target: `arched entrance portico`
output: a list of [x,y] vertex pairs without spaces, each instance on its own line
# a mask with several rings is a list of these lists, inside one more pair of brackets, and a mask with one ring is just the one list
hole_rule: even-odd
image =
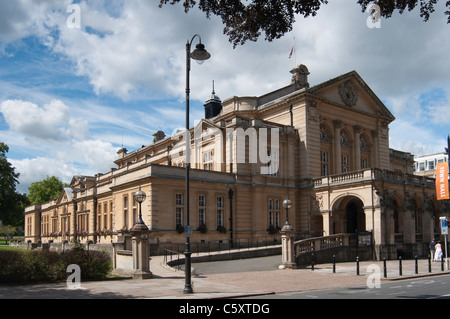
[[364,211],[364,205],[362,201],[358,197],[354,196],[346,196],[338,200],[337,200],[333,206],[333,233],[353,233],[366,231],[366,219]]

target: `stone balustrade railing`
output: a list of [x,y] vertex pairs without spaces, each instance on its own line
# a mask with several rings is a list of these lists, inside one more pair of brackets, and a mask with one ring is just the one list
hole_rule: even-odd
[[383,180],[407,184],[422,185],[433,187],[435,186],[435,179],[429,177],[410,174],[373,168],[364,170],[350,172],[346,173],[315,178],[313,181],[315,187],[333,186],[341,184],[375,180]]
[[295,256],[297,257],[301,255],[324,250],[332,248],[343,247],[349,246],[356,245],[356,234],[337,234],[335,235],[312,238],[302,240],[294,242],[294,248]]

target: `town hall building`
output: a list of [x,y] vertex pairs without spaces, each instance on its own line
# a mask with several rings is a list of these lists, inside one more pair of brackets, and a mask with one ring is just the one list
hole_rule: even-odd
[[139,205],[132,196],[140,188],[148,195],[142,205],[142,218],[151,232],[150,243],[183,243],[185,239],[184,228],[186,224],[185,171],[187,152],[190,164],[190,224],[193,228],[192,242],[209,241],[235,241],[241,238],[257,241],[270,236],[278,241],[287,214],[281,203],[288,197],[293,203],[288,213],[297,240],[343,233],[371,232],[376,258],[394,258],[399,247],[413,254],[425,255],[429,243],[439,232],[439,216],[448,216],[448,209],[436,200],[434,178],[413,175],[414,157],[410,154],[389,148],[389,124],[396,119],[384,104],[357,73],[353,71],[313,86],[308,83],[309,70],[302,64],[291,71],[292,77],[289,85],[261,96],[233,96],[222,101],[214,92],[205,104],[205,118],[189,130],[169,137],[160,131],[155,133],[153,143],[133,151],[123,148],[118,151],[114,169],[94,176],[74,176],[69,187],[57,198],[45,204],[29,206],[25,211],[25,235],[27,242],[38,243],[73,241],[101,243],[110,245],[132,228],[138,217]]

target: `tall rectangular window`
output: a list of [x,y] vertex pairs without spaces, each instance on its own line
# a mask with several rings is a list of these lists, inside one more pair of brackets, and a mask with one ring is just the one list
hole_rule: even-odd
[[211,151],[204,152],[203,155],[203,166],[204,170],[213,170],[213,161],[214,157],[213,150],[209,150]]
[[99,202],[98,206],[97,217],[97,230],[101,230],[102,229],[101,226],[102,218],[101,220],[102,210],[102,206]]
[[128,213],[128,198],[129,197],[125,196],[123,198],[123,220],[124,228],[128,228],[129,224]]
[[223,227],[224,225],[224,197],[222,196],[217,196],[216,201],[217,219],[217,226],[219,227]]
[[108,206],[107,202],[105,202],[103,208],[104,206],[103,217],[104,222],[103,227],[104,229],[108,229],[108,214],[107,209],[108,211]]
[[328,152],[322,152],[321,160],[322,172],[322,176],[328,176],[329,174],[328,165]]
[[361,168],[365,169],[368,168],[368,160],[366,158],[362,158],[361,161]]
[[184,198],[183,194],[179,193],[178,192],[175,196],[175,212],[176,226],[180,226],[183,225],[183,221],[184,205]]
[[114,202],[110,201],[109,206],[110,207],[109,210],[109,221],[110,229],[113,229],[113,203]]
[[269,226],[277,228],[281,227],[280,226],[280,200],[278,199],[269,199],[268,205],[269,211]]
[[342,165],[342,172],[344,173],[349,172],[350,168],[349,156],[348,155],[344,155],[343,154],[341,163]]
[[132,215],[132,219],[131,223],[134,225],[136,222],[138,217],[137,216],[137,210],[138,204],[134,197],[133,196],[133,200]]
[[205,195],[199,195],[198,200],[199,200],[198,202],[199,222],[199,226],[202,225],[206,225],[206,200]]

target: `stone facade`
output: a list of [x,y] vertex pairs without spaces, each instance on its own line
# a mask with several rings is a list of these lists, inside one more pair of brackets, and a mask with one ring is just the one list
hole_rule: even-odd
[[280,231],[286,215],[281,202],[288,197],[293,202],[288,217],[298,239],[341,233],[372,232],[377,257],[393,257],[399,247],[413,253],[424,254],[429,241],[436,236],[439,216],[448,216],[448,210],[436,201],[434,179],[412,175],[414,159],[411,154],[389,149],[389,125],[395,118],[357,73],[353,71],[312,87],[308,83],[308,69],[302,65],[292,71],[292,84],[262,96],[231,97],[221,102],[221,110],[217,108],[220,101],[216,95],[204,105],[208,115],[189,132],[167,137],[161,131],[156,134],[152,144],[131,152],[123,148],[119,150],[115,168],[106,173],[93,176],[75,176],[59,198],[45,204],[27,207],[25,211],[25,237],[32,242],[57,242],[74,240],[111,243],[130,230],[137,218],[139,208],[132,195],[141,187],[148,197],[142,204],[143,220],[150,230],[150,243],[184,243],[185,207],[185,140],[190,140],[190,224],[194,229],[192,242],[209,241],[227,241],[247,238],[250,242],[268,238],[280,240]]

